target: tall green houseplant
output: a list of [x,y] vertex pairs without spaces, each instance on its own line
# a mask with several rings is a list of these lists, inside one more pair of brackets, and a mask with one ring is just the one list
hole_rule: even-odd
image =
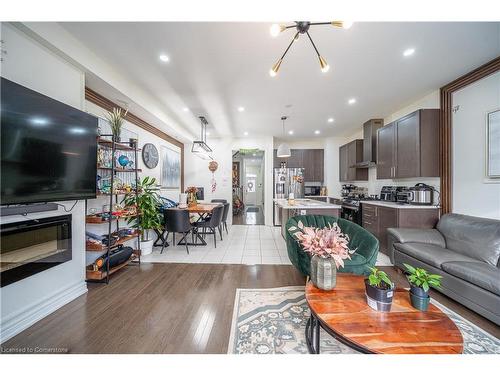
[[141,241],[150,241],[149,232],[152,229],[160,229],[162,224],[161,215],[159,211],[159,207],[161,203],[160,197],[157,191],[159,190],[156,186],[156,179],[154,178],[146,177],[140,181],[137,187],[137,202],[135,194],[131,193],[125,196],[121,202],[127,206],[133,206],[137,204],[137,209],[139,214],[138,218],[131,217],[127,219],[127,223],[132,227],[141,230]]

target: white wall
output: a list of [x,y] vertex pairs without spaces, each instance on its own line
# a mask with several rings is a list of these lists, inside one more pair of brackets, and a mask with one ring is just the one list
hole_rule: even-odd
[[500,108],[500,71],[453,93],[453,106],[459,106],[452,119],[453,153],[453,165],[452,170],[453,178],[452,211],[458,213],[489,218],[500,219],[500,180],[491,180],[486,177],[486,119],[487,113]]
[[[264,151],[264,163],[265,167],[264,180],[264,213],[266,225],[272,225],[272,196],[273,192],[272,181],[273,159],[273,137],[249,137],[247,138],[225,138],[209,139],[207,142],[213,150],[213,159],[218,162],[220,168],[215,172],[215,176],[217,183],[217,188],[215,192],[211,193],[211,184],[212,174],[208,169],[208,165],[209,161],[201,159],[191,152],[191,144],[185,144],[184,150],[185,158],[185,187],[192,186],[203,186],[205,190],[205,200],[209,201],[214,198],[222,198],[232,202],[232,150],[237,150],[241,148],[248,149],[259,149]],[[232,218],[230,214],[228,217],[228,223],[232,223]]]
[[[79,201],[71,213],[72,217],[73,255],[70,261],[0,289],[1,313],[1,343],[87,291],[85,280],[85,271],[84,201]],[[81,71],[30,38],[10,24],[1,23],[2,40],[6,41],[3,46],[7,51],[1,66],[1,76],[79,109],[84,108],[84,76]],[[19,221],[65,214],[61,208],[57,211],[31,214],[27,217],[13,216],[1,218],[2,223]],[[74,202],[59,202],[69,208]]]

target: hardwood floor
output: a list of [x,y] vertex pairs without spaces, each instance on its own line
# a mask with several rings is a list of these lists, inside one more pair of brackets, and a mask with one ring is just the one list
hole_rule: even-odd
[[[265,288],[298,285],[304,284],[305,280],[291,265],[255,265],[183,264],[143,264],[139,266],[129,266],[113,276],[109,285],[90,284],[88,293],[65,306],[3,344],[3,348],[61,348],[70,353],[226,353],[233,311],[235,292],[237,288]],[[497,337],[500,337],[499,327],[438,293],[432,292],[434,298]],[[391,267],[380,267],[390,274],[398,285],[406,285],[405,278]]]

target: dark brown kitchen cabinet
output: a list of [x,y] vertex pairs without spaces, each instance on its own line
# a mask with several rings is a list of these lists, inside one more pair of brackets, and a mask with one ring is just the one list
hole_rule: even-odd
[[428,208],[413,208],[410,206],[405,206],[405,208],[389,207],[366,203],[362,203],[362,226],[378,238],[380,251],[385,254],[391,256],[388,246],[387,228],[433,228],[439,219],[439,209],[430,207]]
[[354,181],[368,181],[368,169],[364,168],[362,169],[353,167],[355,164],[363,161],[363,139],[357,139],[339,148],[339,178],[341,182]]
[[307,182],[313,182],[324,183],[324,149],[292,149],[290,158],[277,158],[277,150],[274,150],[274,155],[273,164],[274,168],[279,168],[282,162],[286,162],[286,166],[289,168],[304,168],[304,180]]
[[395,123],[391,123],[378,129],[377,134],[377,163],[376,167],[377,175],[377,179],[389,179],[394,177],[395,159],[394,151],[395,149],[395,131],[396,127]]
[[427,177],[439,177],[439,109],[421,109],[409,114],[394,122],[379,129],[377,135],[377,179]]

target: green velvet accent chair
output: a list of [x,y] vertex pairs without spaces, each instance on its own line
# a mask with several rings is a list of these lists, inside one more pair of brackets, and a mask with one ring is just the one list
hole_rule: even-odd
[[286,224],[286,239],[288,256],[291,262],[303,275],[310,276],[310,255],[302,250],[301,246],[289,231],[289,227],[297,227],[300,220],[305,227],[313,227],[322,228],[326,227],[330,224],[337,223],[343,233],[349,235],[349,247],[351,250],[356,249],[350,260],[346,259],[344,267],[339,268],[337,272],[358,274],[359,275],[368,275],[370,272],[369,267],[374,267],[377,257],[379,249],[379,243],[378,239],[362,227],[348,220],[332,216],[312,215],[303,215],[290,218]]

